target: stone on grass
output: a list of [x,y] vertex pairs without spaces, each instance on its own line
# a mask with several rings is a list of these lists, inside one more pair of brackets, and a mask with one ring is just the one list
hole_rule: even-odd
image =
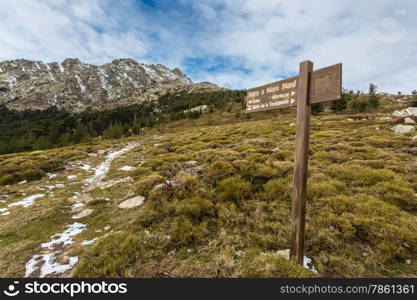
[[185,162],[185,164],[190,166],[194,166],[198,164],[198,161],[192,160],[190,161]]
[[77,215],[75,215],[71,218],[75,219],[79,219],[85,217],[89,215],[93,212],[93,209],[87,208],[86,208]]
[[402,134],[410,132],[415,130],[415,127],[410,125],[403,125],[399,124],[391,128],[394,132],[398,134]]
[[126,200],[119,204],[119,208],[126,209],[132,208],[135,207],[142,205],[145,199],[143,196],[139,196]]
[[416,122],[412,119],[413,118],[407,117],[404,119],[404,123],[407,124],[416,124]]
[[392,115],[398,117],[416,116],[417,116],[417,107],[409,107],[407,108],[402,110],[398,110],[393,112]]

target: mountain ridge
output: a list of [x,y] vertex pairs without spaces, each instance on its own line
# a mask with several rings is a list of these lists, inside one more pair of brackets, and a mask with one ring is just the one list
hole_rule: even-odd
[[0,104],[5,104],[8,108],[17,110],[34,109],[45,109],[52,106],[56,106],[61,109],[77,112],[90,108],[99,110],[149,101],[157,100],[161,96],[171,92],[186,91],[198,92],[209,90],[220,90],[224,89],[208,82],[194,83],[178,68],[171,69],[161,64],[145,64],[130,58],[116,59],[111,62],[100,65],[87,64],[76,58],[68,58],[60,62],[48,62],[20,59],[0,62]]

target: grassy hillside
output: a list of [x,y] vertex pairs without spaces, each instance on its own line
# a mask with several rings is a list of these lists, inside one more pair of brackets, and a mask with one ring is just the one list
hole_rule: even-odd
[[[339,114],[325,112],[312,118],[306,229],[306,252],[318,274],[291,263],[276,251],[289,249],[291,200],[295,129],[295,111],[290,109],[246,117],[239,109],[205,114],[200,119],[175,121],[142,131],[139,135],[115,140],[94,139],[88,143],[50,150],[4,155],[0,157],[0,173],[4,185],[0,187],[0,277],[40,276],[49,270],[42,269],[42,256],[55,251],[54,262],[71,269],[46,276],[106,277],[304,277],[317,276],[354,277],[417,277],[417,156],[412,150],[416,143],[411,134],[399,135],[392,132],[391,127],[401,120],[394,118],[386,120],[377,118],[401,106],[385,99],[379,113]],[[142,205],[128,209],[118,208],[121,202],[139,196],[145,197]],[[41,195],[31,206],[8,206],[32,195]],[[52,235],[63,233],[54,240],[67,238],[67,243],[53,245]],[[79,223],[79,232],[68,232],[68,225]],[[28,274],[28,262],[32,260],[32,272]],[[115,153],[128,145],[132,147],[121,153]],[[86,216],[72,218],[87,210]]]

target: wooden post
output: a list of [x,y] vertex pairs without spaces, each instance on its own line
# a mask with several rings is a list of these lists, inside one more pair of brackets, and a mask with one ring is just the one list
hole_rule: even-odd
[[297,112],[296,135],[296,143],[294,167],[293,189],[292,200],[291,223],[291,236],[290,259],[303,266],[304,250],[305,213],[306,207],[307,174],[308,160],[309,138],[309,132],[311,109],[309,101],[310,77],[313,70],[313,63],[310,61],[305,61],[300,64],[300,70],[297,87]]

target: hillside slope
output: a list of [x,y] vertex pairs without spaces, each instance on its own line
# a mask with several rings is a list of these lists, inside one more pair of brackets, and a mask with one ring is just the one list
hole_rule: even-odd
[[50,150],[0,156],[0,175],[26,172],[24,181],[0,187],[0,276],[20,277],[24,276],[131,277],[301,277],[317,276],[358,277],[368,276],[383,277],[417,277],[417,157],[415,133],[395,134],[392,129],[395,124],[403,122],[403,117],[387,116],[390,111],[408,106],[385,101],[381,113],[342,114],[324,113],[312,119],[306,229],[306,256],[313,261],[305,269],[295,265],[281,255],[289,247],[291,192],[295,128],[295,109],[290,109],[247,117],[240,113],[216,112],[194,120],[181,120],[142,131],[140,135],[116,140],[95,139],[90,143]]

